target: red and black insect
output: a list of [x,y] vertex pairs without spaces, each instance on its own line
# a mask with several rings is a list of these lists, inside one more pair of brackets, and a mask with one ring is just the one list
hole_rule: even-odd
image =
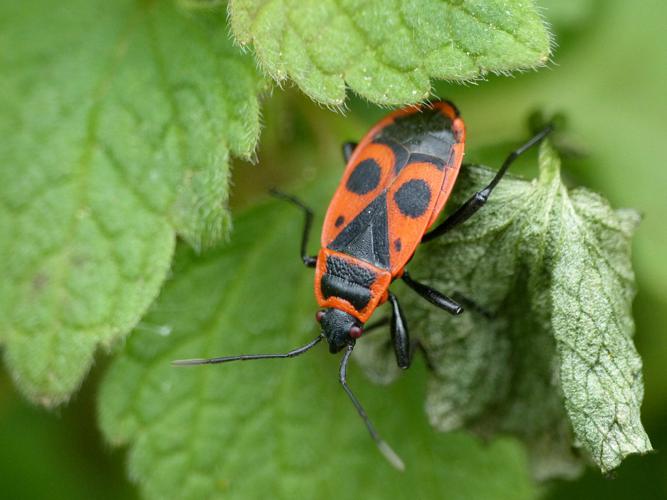
[[[312,211],[296,198],[279,192],[273,194],[300,207],[305,216],[301,247],[301,258],[306,266],[315,268],[315,294],[320,308],[316,316],[322,332],[305,346],[283,354],[261,354],[175,361],[177,365],[213,364],[239,360],[295,357],[309,350],[323,339],[327,340],[331,354],[345,350],[340,366],[340,382],[365,423],[369,432],[382,452],[395,467],[403,469],[403,462],[380,437],[346,381],[347,366],[356,341],[364,332],[364,326],[378,306],[388,301],[390,305],[390,332],[398,366],[409,368],[416,343],[410,341],[406,320],[396,297],[388,288],[394,280],[401,279],[414,291],[433,304],[456,316],[464,310],[455,300],[412,278],[405,268],[419,244],[440,236],[465,221],[482,207],[513,161],[522,153],[542,140],[552,130],[550,125],[508,156],[491,182],[430,231],[451,193],[462,162],[465,140],[465,127],[456,107],[448,102],[435,102],[395,111],[375,125],[358,144],[346,143],[342,150],[347,166],[327,211],[321,237],[321,248],[317,256],[308,256],[306,248],[312,221]],[[367,327],[366,332],[387,323],[385,318]]]

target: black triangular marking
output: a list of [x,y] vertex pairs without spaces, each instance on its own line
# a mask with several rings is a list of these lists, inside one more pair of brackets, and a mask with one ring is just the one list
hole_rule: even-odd
[[351,221],[327,248],[353,256],[382,268],[389,269],[390,263],[389,250],[387,200],[386,190],[375,199]]

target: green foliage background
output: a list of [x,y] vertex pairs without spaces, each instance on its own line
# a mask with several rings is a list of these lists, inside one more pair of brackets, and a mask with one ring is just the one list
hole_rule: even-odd
[[[643,359],[646,390],[642,419],[657,451],[667,448],[667,339],[663,334],[667,318],[667,234],[664,230],[667,202],[662,189],[667,183],[664,154],[667,67],[663,64],[667,39],[663,27],[667,9],[660,0],[649,0],[638,4],[622,1],[541,1],[558,43],[552,64],[539,71],[489,79],[470,86],[436,83],[438,95],[454,100],[462,110],[468,127],[469,160],[497,166],[508,143],[526,136],[525,117],[534,109],[565,112],[569,120],[568,148],[586,155],[565,159],[562,173],[570,185],[583,185],[604,194],[615,207],[635,207],[645,215],[634,241],[634,261],[639,291],[634,307],[637,325],[636,344]],[[107,362],[102,356],[74,400],[53,414],[30,405],[18,396],[4,371],[0,384],[0,489],[7,498],[134,498],[138,492],[126,479],[123,452],[105,445],[96,423],[96,397]],[[384,111],[352,96],[345,116],[320,108],[287,83],[285,91],[274,90],[272,96],[263,100],[264,127],[256,166],[234,160],[233,216],[262,200],[269,185],[299,185],[315,177],[320,170],[329,170],[334,176],[341,168],[339,142],[360,136]],[[467,436],[457,433],[430,444],[438,450],[435,456],[444,458],[440,485],[425,484],[419,492],[423,498],[433,498],[433,491],[450,491],[453,498],[478,498],[486,492],[496,498],[530,498],[541,494],[549,498],[667,498],[667,460],[663,453],[628,459],[616,472],[613,482],[591,468],[578,481],[554,481],[538,487],[530,482],[524,454],[513,439],[502,439],[487,447]],[[392,397],[412,404],[401,410],[401,416],[415,423],[415,431],[391,417],[381,423],[391,430],[392,441],[414,439],[417,443],[429,441],[421,405],[424,398],[423,369],[418,367],[390,390],[364,382],[360,370],[353,372],[362,396],[372,410],[391,412]],[[157,199],[158,227],[165,242],[177,233],[195,241],[208,238],[206,228],[194,228],[176,215],[181,205]],[[304,378],[332,376],[334,365],[322,352],[304,364]],[[363,432],[357,432],[358,440],[345,443],[332,458],[342,470],[355,461],[354,447],[368,447]],[[366,481],[354,482],[358,495],[374,498],[389,475],[373,470]],[[316,479],[292,474],[286,477],[283,492],[316,490]],[[312,319],[310,304],[295,305],[304,323]],[[488,489],[478,491],[472,483],[480,477],[487,479]],[[200,157],[193,170],[204,170],[212,159]],[[332,384],[332,391],[310,397],[336,398],[337,388]],[[214,161],[226,162],[227,149],[216,153]],[[289,410],[298,416],[299,402],[307,400],[308,392]],[[234,346],[221,337],[215,348]],[[122,96],[125,82],[121,78],[115,97]],[[137,330],[155,327],[148,318]],[[183,248],[178,257],[180,263],[188,261]],[[296,81],[308,93],[309,81]],[[290,346],[299,339],[295,336],[285,336]],[[179,56],[177,43],[167,51]],[[408,496],[398,483],[393,491]],[[6,25],[0,19],[0,43]],[[528,165],[522,173],[535,175]],[[272,426],[268,420],[264,426],[269,434]],[[260,89],[261,81],[247,86]],[[281,345],[274,339],[267,348]],[[163,199],[171,199],[166,186]],[[343,489],[351,499],[354,490]],[[251,452],[247,467],[254,466]],[[257,328],[267,328],[259,318]],[[289,367],[297,377],[299,367]],[[141,467],[141,456],[132,460]],[[261,457],[254,463],[261,468]]]

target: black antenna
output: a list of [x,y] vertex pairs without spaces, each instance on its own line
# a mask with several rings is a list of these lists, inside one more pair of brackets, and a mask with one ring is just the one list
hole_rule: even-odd
[[346,377],[347,365],[354,347],[354,343],[349,344],[340,364],[340,383],[354,405],[365,424],[372,438],[380,451],[393,467],[401,471],[405,471],[405,466],[402,460],[398,455],[380,436],[373,425],[361,404],[347,384]]
[[[340,364],[340,383],[354,405],[365,424],[370,434],[380,451],[393,467],[401,471],[405,469],[404,463],[396,453],[380,436],[376,430],[362,406],[348,385],[346,380],[347,366],[355,344],[349,344]],[[321,334],[305,345],[286,353],[274,354],[261,354],[241,355],[210,358],[203,358],[185,359],[172,361],[172,365],[177,366],[189,366],[224,363],[234,361],[242,361],[263,359],[286,358],[291,358],[303,354],[319,343],[325,337]]]
[[314,340],[303,346],[286,353],[276,354],[263,354],[241,355],[210,358],[201,358],[177,360],[171,362],[173,366],[187,366],[224,363],[234,361],[241,361],[262,359],[283,358],[291,358],[303,354],[319,343],[324,337],[320,334]]

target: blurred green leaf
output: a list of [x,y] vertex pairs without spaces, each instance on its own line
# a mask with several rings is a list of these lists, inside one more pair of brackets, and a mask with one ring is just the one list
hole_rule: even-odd
[[574,1],[552,0],[537,0],[537,4],[543,8],[543,12],[549,23],[558,29],[567,30],[577,29],[585,26],[586,21],[589,21],[596,10],[602,9],[599,0],[578,0]]
[[[255,352],[282,352],[305,343],[317,335],[312,270],[304,268],[297,254],[302,222],[300,211],[277,201],[251,210],[237,219],[234,239],[223,248],[198,257],[182,246],[176,255],[174,276],[108,372],[100,396],[100,422],[105,435],[113,443],[130,445],[129,470],[148,498],[380,498],[519,499],[535,497],[520,447],[505,439],[483,445],[474,438],[461,434],[439,435],[430,428],[423,413],[423,370],[418,363],[403,381],[389,388],[370,386],[353,366],[348,379],[379,428],[407,463],[404,475],[395,471],[378,452],[337,380],[339,357],[332,357],[323,345],[296,359],[197,367],[171,367],[171,359]],[[324,196],[308,193],[311,201],[324,202]]]
[[[406,291],[405,298],[414,332],[423,338],[435,370],[429,382],[427,409],[432,424],[443,431],[467,426],[485,434],[508,431],[521,437],[529,445],[537,477],[576,475],[581,465],[570,447],[580,448],[604,473],[618,466],[626,455],[651,451],[651,445],[639,419],[643,392],[641,362],[632,341],[634,327],[630,308],[634,293],[634,277],[630,261],[630,239],[639,217],[631,210],[612,211],[605,199],[583,188],[567,192],[560,179],[560,162],[548,141],[540,148],[540,177],[532,183],[510,177],[499,184],[487,206],[467,224],[426,246],[415,258],[410,274],[447,293],[457,292],[476,301],[463,316],[453,318]],[[455,206],[490,181],[493,171],[473,166],[464,171],[451,205]],[[376,354],[370,368],[382,373]]]
[[241,45],[252,44],[261,66],[278,82],[291,78],[307,94],[316,101],[331,105],[340,105],[345,101],[345,85],[370,101],[385,105],[396,105],[417,102],[429,96],[431,91],[430,78],[453,80],[472,80],[489,72],[502,73],[546,64],[550,52],[549,35],[532,1],[518,0],[412,0],[405,2],[353,0],[230,0],[230,8],[232,28]]
[[133,500],[138,498],[135,488],[125,479],[121,453],[111,454],[99,438],[94,409],[97,389],[93,384],[87,384],[72,403],[59,410],[57,415],[29,403],[13,390],[8,376],[0,372],[0,472],[0,490],[5,499],[89,500]]
[[246,157],[252,153],[259,131],[257,94],[262,86],[251,58],[240,55],[220,26],[226,15],[221,8],[197,15],[184,15],[169,2],[99,1],[78,0],[66,2],[34,1],[1,3],[0,12],[2,27],[0,61],[0,162],[0,339],[5,345],[4,357],[18,386],[31,399],[50,406],[67,399],[89,368],[95,349],[127,334],[156,296],[170,266],[176,233],[196,247],[205,247],[223,238],[231,225],[226,207],[230,152]]

